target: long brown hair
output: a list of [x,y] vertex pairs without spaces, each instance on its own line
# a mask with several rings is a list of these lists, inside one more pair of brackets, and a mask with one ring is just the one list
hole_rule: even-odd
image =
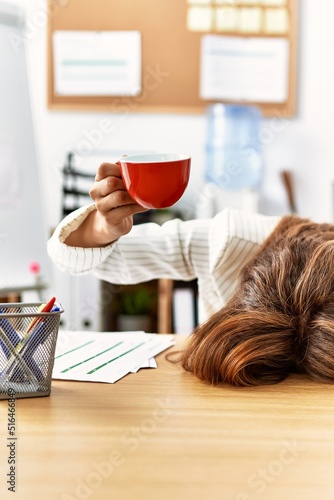
[[308,374],[311,378],[321,381],[334,380],[334,226],[330,224],[319,224],[293,216],[285,216],[253,257],[242,270],[235,293],[225,306],[203,324],[198,326],[190,337],[181,357],[181,365],[199,378],[214,384],[225,382],[238,386],[269,384],[277,383],[293,372]]

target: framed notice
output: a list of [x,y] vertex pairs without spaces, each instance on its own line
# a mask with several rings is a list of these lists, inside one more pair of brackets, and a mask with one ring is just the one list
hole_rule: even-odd
[[203,99],[227,100],[266,103],[283,103],[287,101],[288,96],[289,41],[284,38],[274,38],[270,39],[257,37],[250,38],[236,37],[229,37],[218,35],[205,35],[202,40],[200,86],[200,94]]
[[118,95],[134,96],[141,92],[141,37],[139,31],[54,31],[53,36],[54,70],[54,87],[56,95],[103,95],[107,96]]

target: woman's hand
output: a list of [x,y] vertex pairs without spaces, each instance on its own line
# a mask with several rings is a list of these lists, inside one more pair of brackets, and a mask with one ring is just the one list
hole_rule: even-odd
[[130,231],[133,225],[133,215],[148,210],[139,205],[130,197],[125,188],[121,177],[119,165],[110,163],[104,163],[99,166],[96,174],[95,181],[90,189],[89,193],[95,204],[96,210],[92,211],[79,227],[78,229],[72,232],[66,240],[65,243],[72,246],[91,247],[97,247],[104,246],[116,240]]

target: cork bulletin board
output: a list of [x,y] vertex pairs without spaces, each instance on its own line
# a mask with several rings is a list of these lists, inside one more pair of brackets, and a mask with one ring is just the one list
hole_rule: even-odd
[[[265,116],[293,116],[296,111],[297,37],[297,0],[246,0],[242,1],[220,0],[68,0],[48,20],[48,105],[51,110],[108,111],[112,112],[121,109],[126,109],[131,112],[202,113],[210,102],[243,102],[220,99],[205,99],[200,97],[200,65],[201,45],[203,36],[212,34],[230,37],[272,39],[279,38],[288,40],[289,54],[287,61],[287,87],[286,100],[279,102],[246,102],[259,105]],[[100,95],[62,95],[56,92],[53,43],[54,31],[139,31],[141,35],[141,76],[142,88],[140,93],[134,96]],[[48,0],[51,7],[55,0]]]

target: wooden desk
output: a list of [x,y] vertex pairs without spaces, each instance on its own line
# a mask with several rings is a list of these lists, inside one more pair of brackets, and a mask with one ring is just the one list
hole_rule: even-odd
[[[277,386],[239,389],[228,386],[212,387],[199,381],[178,367],[166,361],[163,354],[158,357],[159,368],[147,370],[126,377],[114,385],[54,381],[51,397],[16,400],[17,435],[17,498],[21,500],[40,498],[51,500],[95,499],[136,500],[255,500],[332,500],[334,496],[334,386],[310,382],[301,377],[293,377]],[[0,401],[0,486],[1,498],[14,498],[7,490],[4,475],[7,471],[7,401]]]

